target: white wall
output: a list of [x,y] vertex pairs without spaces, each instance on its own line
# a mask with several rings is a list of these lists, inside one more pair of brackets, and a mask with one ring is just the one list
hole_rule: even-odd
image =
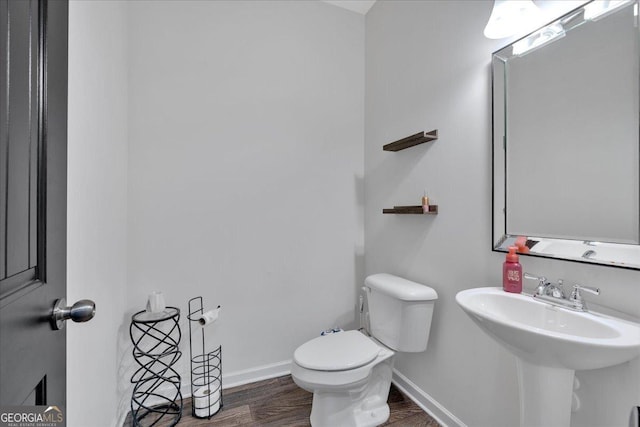
[[97,310],[95,318],[87,324],[67,323],[67,418],[69,426],[91,426],[108,425],[112,423],[119,399],[117,363],[119,357],[117,340],[119,327],[123,320],[123,308],[125,299],[126,265],[127,97],[126,45],[127,35],[125,2],[71,1],[69,9],[69,94],[68,175],[68,263],[67,301],[72,302],[88,297],[96,302]]
[[[329,326],[353,327],[355,296],[363,278],[364,17],[323,3],[171,2],[71,2],[70,13],[69,172],[69,301],[90,297],[97,302],[97,317],[89,324],[68,328],[68,425],[118,425],[128,410],[132,369],[128,328],[131,313],[144,307],[146,296],[153,288],[165,291],[169,304],[185,309],[190,296],[203,295],[210,305],[223,304],[224,312],[210,344],[224,344],[225,374],[288,361],[297,345]],[[87,381],[101,386],[98,394],[87,389]],[[182,374],[187,378],[187,352],[182,359]],[[116,415],[97,420],[95,413]],[[251,372],[237,378],[252,378]]]
[[[127,313],[144,308],[147,295],[154,289],[164,291],[168,303],[186,311],[188,298],[202,295],[208,308],[222,304],[221,319],[208,336],[210,345],[223,344],[224,375],[290,360],[296,347],[324,329],[335,325],[354,326],[356,293],[363,280],[363,243],[364,16],[320,2],[191,2],[143,1],[130,3],[129,54],[128,274]],[[185,322],[183,373],[187,379],[188,342]]]
[[[515,426],[519,419],[517,378],[514,358],[485,335],[455,304],[455,294],[462,289],[500,285],[503,254],[491,252],[491,124],[490,67],[491,53],[507,42],[486,40],[482,34],[492,8],[492,1],[376,2],[366,17],[365,224],[365,273],[389,272],[432,286],[439,294],[428,349],[425,353],[399,355],[396,362],[397,369],[465,424],[472,426]],[[583,385],[578,392],[584,406],[571,418],[574,426],[621,426],[627,424],[631,405],[640,403],[639,369],[637,360],[614,368],[576,373]],[[636,316],[640,315],[637,299],[640,272],[522,256],[521,261],[526,271],[600,287],[599,303]],[[439,128],[440,140],[396,153],[382,152],[382,145],[419,131]],[[381,215],[382,208],[406,204],[418,204],[424,188],[440,210],[437,216]],[[530,291],[533,284],[525,284]]]

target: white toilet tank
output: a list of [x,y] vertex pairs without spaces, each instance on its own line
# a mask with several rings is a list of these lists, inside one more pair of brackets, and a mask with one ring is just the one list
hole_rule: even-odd
[[395,276],[388,274],[376,274],[368,276],[365,280],[369,309],[370,331],[371,335],[391,349],[403,352],[421,352],[426,350],[432,318],[434,304],[437,297],[436,291],[430,287]]

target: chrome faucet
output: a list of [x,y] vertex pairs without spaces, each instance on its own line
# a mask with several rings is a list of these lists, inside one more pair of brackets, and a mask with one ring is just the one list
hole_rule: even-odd
[[589,287],[575,284],[569,297],[567,298],[562,287],[563,283],[562,279],[558,280],[557,286],[547,281],[546,277],[542,276],[535,276],[528,273],[524,273],[524,278],[532,280],[537,280],[539,283],[532,297],[551,304],[573,310],[586,312],[587,308],[586,303],[582,296],[581,291],[585,291],[595,295],[599,295],[599,288]]
[[559,279],[557,285],[548,282],[546,277],[542,276],[538,277],[525,272],[524,277],[531,280],[537,280],[539,283],[534,294],[534,297],[541,297],[543,296],[555,298],[565,299],[566,297],[565,293],[563,289],[563,280]]

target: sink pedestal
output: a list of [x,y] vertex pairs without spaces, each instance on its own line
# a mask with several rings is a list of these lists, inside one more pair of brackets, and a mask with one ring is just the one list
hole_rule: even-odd
[[517,368],[520,396],[520,427],[544,427],[548,426],[559,427],[569,427],[570,423],[573,387],[575,370],[546,367],[532,364],[517,357]]

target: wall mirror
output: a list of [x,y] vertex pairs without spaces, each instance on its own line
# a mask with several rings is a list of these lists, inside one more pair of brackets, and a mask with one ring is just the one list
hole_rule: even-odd
[[640,269],[640,113],[638,1],[592,1],[494,53],[492,59],[493,97],[493,250],[506,252],[509,246],[518,246],[518,252],[531,255],[629,268]]

